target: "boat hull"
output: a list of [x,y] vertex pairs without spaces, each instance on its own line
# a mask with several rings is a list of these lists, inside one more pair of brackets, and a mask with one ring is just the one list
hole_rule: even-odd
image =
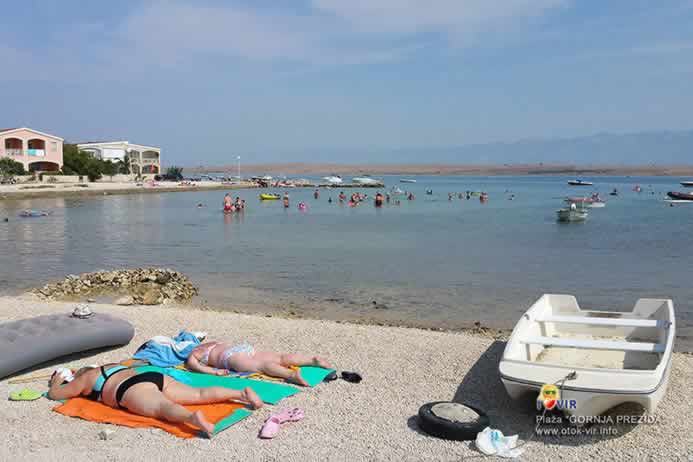
[[693,181],[684,181],[679,183],[684,187],[693,188]]
[[671,198],[676,200],[680,200],[693,201],[693,194],[671,191],[666,194]]
[[560,222],[581,222],[586,220],[588,215],[587,211],[574,210],[566,209],[562,209],[557,211],[557,220]]
[[568,184],[572,186],[593,186],[593,183],[591,182],[587,182],[576,180],[570,180],[572,181],[568,181]]

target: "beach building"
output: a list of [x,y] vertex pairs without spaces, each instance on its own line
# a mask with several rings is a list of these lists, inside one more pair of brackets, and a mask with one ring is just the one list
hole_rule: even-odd
[[23,164],[26,170],[39,172],[46,171],[57,171],[61,169],[63,164],[63,138],[24,127],[22,128],[0,129],[0,157],[8,157]]
[[160,161],[161,149],[158,147],[135,144],[125,141],[114,141],[110,142],[92,142],[78,143],[78,150],[88,152],[97,158],[114,162],[123,161],[127,155],[129,160],[131,172],[135,174],[156,174],[160,173],[161,165]]

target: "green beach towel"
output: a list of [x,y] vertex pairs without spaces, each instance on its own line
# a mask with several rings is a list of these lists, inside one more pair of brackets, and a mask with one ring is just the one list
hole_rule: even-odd
[[153,366],[142,366],[136,368],[137,372],[155,371],[169,376],[183,383],[196,388],[200,388],[216,386],[237,390],[242,390],[247,387],[252,388],[266,404],[275,404],[282,400],[301,391],[296,387],[280,383],[268,382],[244,378],[217,376],[197,373],[175,368],[164,368]]
[[[275,404],[284,399],[300,392],[300,388],[288,384],[244,378],[221,376],[197,373],[176,368],[165,368],[154,366],[141,366],[136,368],[137,372],[153,371],[162,373],[190,386],[197,388],[216,386],[239,390],[249,387],[253,389],[265,403]],[[313,387],[323,381],[325,377],[335,370],[311,366],[302,366],[300,370],[303,378]]]

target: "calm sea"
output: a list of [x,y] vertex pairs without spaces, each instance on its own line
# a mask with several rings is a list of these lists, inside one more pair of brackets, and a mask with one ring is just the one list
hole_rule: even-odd
[[[14,293],[70,274],[105,269],[151,265],[172,267],[188,274],[201,288],[201,299],[213,305],[306,311],[332,318],[362,316],[453,327],[479,320],[493,326],[512,326],[524,310],[544,292],[574,294],[585,307],[629,309],[639,297],[673,297],[680,322],[690,325],[693,318],[693,203],[670,207],[662,199],[667,190],[681,190],[678,178],[641,178],[603,177],[583,179],[594,181],[594,187],[568,187],[566,177],[416,177],[417,184],[399,184],[399,177],[385,177],[386,189],[397,187],[415,192],[416,199],[375,209],[370,200],[353,209],[337,202],[338,189],[321,190],[317,201],[309,189],[290,190],[292,207],[285,211],[280,201],[259,202],[257,189],[231,192],[248,201],[247,211],[230,217],[219,212],[224,191],[0,201],[0,217],[9,217],[9,223],[0,222],[0,292]],[[555,213],[566,195],[587,194],[598,190],[608,201],[606,208],[592,210],[584,224],[556,224]],[[448,192],[487,191],[491,199],[483,205],[477,198],[448,201]],[[51,210],[49,217],[26,219],[17,216],[21,209]],[[309,204],[306,212],[296,210],[299,200]],[[621,192],[616,198],[607,194],[615,187]],[[642,193],[633,192],[634,184],[642,185]],[[361,190],[372,197],[376,190]]]

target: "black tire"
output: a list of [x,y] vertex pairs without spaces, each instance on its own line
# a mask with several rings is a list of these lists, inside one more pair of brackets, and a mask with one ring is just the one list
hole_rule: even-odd
[[451,403],[461,405],[474,411],[478,417],[474,420],[463,422],[453,421],[438,416],[431,410],[435,405],[450,402],[441,401],[425,404],[419,409],[418,416],[418,423],[420,428],[429,435],[440,438],[459,441],[464,440],[472,440],[476,439],[477,434],[487,427],[490,423],[488,416],[478,409],[467,404]]

